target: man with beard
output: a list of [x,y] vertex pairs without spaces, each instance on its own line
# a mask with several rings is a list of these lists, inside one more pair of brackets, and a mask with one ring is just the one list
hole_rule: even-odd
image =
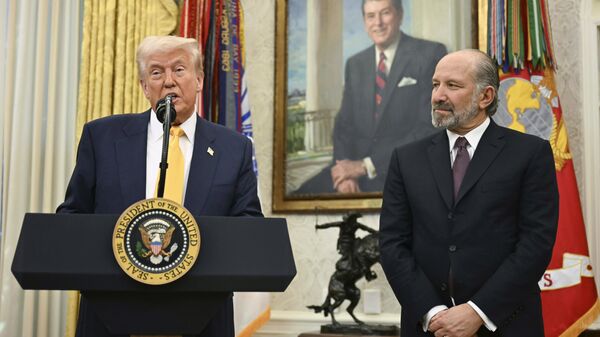
[[485,54],[476,50],[463,50],[445,56],[437,65],[432,82],[432,124],[445,130],[424,139],[396,149],[393,153],[384,192],[380,223],[380,246],[382,267],[402,307],[402,336],[544,336],[538,281],[550,260],[558,223],[558,193],[551,146],[545,140],[498,126],[489,118],[496,112],[499,81],[496,64]]

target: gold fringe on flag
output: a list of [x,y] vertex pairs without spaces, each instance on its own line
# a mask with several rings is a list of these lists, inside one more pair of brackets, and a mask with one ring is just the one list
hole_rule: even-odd
[[572,325],[559,336],[561,337],[577,337],[591,325],[600,314],[600,300],[597,300],[593,306]]
[[251,337],[256,331],[270,320],[270,314],[271,310],[270,307],[266,307],[268,308],[264,311],[249,324],[235,337]]

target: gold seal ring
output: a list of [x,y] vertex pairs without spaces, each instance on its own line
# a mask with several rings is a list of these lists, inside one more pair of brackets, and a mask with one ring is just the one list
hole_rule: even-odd
[[201,239],[199,227],[191,213],[181,205],[171,200],[160,198],[147,199],[134,203],[121,214],[114,228],[112,242],[113,252],[118,264],[127,275],[139,282],[152,285],[160,285],[172,282],[184,276],[193,266],[199,254]]

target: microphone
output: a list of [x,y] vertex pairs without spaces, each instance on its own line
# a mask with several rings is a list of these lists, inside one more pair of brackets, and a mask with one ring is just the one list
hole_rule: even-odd
[[155,108],[157,118],[160,122],[164,124],[167,111],[170,111],[168,120],[172,123],[176,117],[176,111],[174,106],[172,103],[172,95],[168,95],[158,101]]
[[167,159],[168,157],[169,137],[171,124],[175,121],[176,115],[175,108],[172,103],[172,95],[168,95],[164,98],[159,100],[156,105],[156,112],[157,118],[163,125],[163,137],[161,159],[159,166],[159,179],[157,189],[157,197],[162,198],[164,194],[166,175],[166,171],[168,167]]

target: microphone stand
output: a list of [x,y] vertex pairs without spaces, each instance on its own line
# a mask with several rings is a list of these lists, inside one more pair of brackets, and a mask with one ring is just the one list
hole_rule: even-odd
[[157,198],[162,198],[164,194],[165,183],[166,177],[166,171],[168,167],[167,159],[168,155],[169,142],[171,122],[172,97],[168,94],[165,98],[166,107],[165,108],[165,113],[163,123],[163,139],[161,161],[159,165],[160,171],[159,175],[159,179],[157,191]]

